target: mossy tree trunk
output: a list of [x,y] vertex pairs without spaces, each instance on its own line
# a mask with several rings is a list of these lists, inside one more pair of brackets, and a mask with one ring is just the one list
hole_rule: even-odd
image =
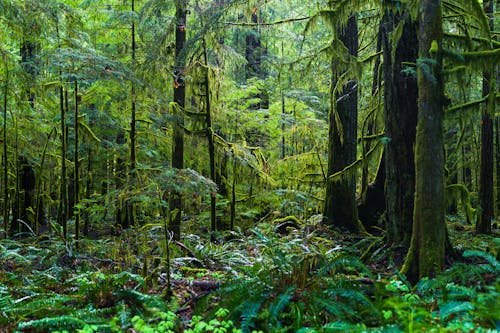
[[419,92],[418,107],[418,122],[416,134],[415,161],[416,174],[415,183],[414,222],[410,248],[401,271],[408,276],[410,281],[414,282],[423,277],[434,277],[444,269],[445,244],[446,240],[444,182],[443,115],[443,83],[441,75],[442,63],[442,40],[443,39],[441,0],[422,0],[419,9],[419,31],[418,88]]
[[[385,195],[384,192],[386,174],[385,161],[385,154],[383,151],[374,181],[369,184],[369,160],[364,160],[361,175],[361,201],[358,205],[358,216],[364,227],[367,231],[376,233],[380,231],[378,224],[380,218],[385,211],[386,207]],[[373,70],[372,93],[372,98],[376,98],[379,106],[370,113],[364,123],[361,131],[363,139],[362,149],[362,155],[363,159],[367,158],[367,154],[379,140],[376,138],[377,132],[381,130],[378,127],[379,109],[381,108],[382,100],[381,92],[382,68],[381,56],[377,56]],[[384,30],[381,22],[377,36],[377,52],[382,52],[382,42]]]
[[65,121],[66,115],[65,95],[67,101],[67,94],[65,94],[62,81],[59,89],[60,109],[60,115],[61,119],[60,123],[61,129],[61,169],[60,200],[58,216],[58,221],[62,226],[64,240],[67,236],[67,218],[68,202],[66,170],[66,127]]
[[[126,175],[124,171],[122,177],[127,177],[129,184],[134,184],[136,177],[135,171],[136,167],[136,150],[137,132],[136,127],[137,123],[136,118],[136,86],[134,81],[132,78],[131,85],[131,113],[129,139],[129,160],[128,171]],[[116,210],[118,211],[117,218],[118,216],[117,223],[123,228],[127,228],[136,224],[136,208],[128,194],[118,201],[121,206]],[[131,58],[132,68],[134,68],[136,61],[136,49],[135,22],[132,20],[131,29]],[[131,11],[135,13],[135,0],[131,0]],[[122,143],[125,144],[125,138]]]
[[[175,0],[176,10],[175,52],[174,85],[175,118],[173,128],[172,165],[174,168],[181,169],[184,167],[184,118],[183,114],[185,106],[185,84],[184,80],[185,70],[185,56],[183,53],[186,41],[186,28],[187,0]],[[170,214],[169,229],[173,234],[175,240],[180,239],[180,234],[182,203],[181,193],[174,192],[170,194],[169,204]]]
[[[259,11],[260,1],[257,1],[252,11],[250,18],[252,24],[254,24],[253,28],[248,31],[246,35],[246,43],[245,56],[246,62],[245,75],[246,79],[254,77],[262,79],[266,78],[266,72],[262,65],[262,60],[265,53],[265,49],[262,44],[260,27],[258,26],[259,20]],[[259,98],[259,102],[249,107],[252,109],[269,109],[269,95],[265,88],[260,88],[258,93],[253,97]]]
[[73,204],[74,210],[73,212],[75,220],[75,235],[76,245],[78,249],[78,243],[80,236],[80,210],[78,207],[79,201],[80,183],[79,168],[80,170],[79,153],[79,111],[78,82],[75,78],[74,85],[74,177],[73,181],[74,185],[74,206]]
[[[256,26],[249,30],[246,36],[246,44],[245,57],[247,62],[246,67],[246,78],[257,77],[262,77],[261,61],[262,63],[262,46],[261,44],[259,27]],[[259,7],[255,6],[252,12],[251,17],[251,23],[256,24],[259,22],[258,16],[258,8]]]
[[[480,213],[476,225],[476,233],[485,234],[491,233],[491,223],[494,212],[494,189],[493,174],[494,170],[493,159],[493,151],[494,141],[493,124],[494,104],[490,101],[483,107],[481,123],[481,144],[480,175],[479,197]],[[496,78],[492,75],[492,71],[484,71],[483,75],[482,92],[483,96],[488,96],[493,89],[494,92],[495,82]],[[483,0],[483,7],[486,14],[490,16],[490,29],[493,30],[493,0]]]
[[[132,178],[134,176],[134,172],[136,165],[136,90],[135,83],[132,79],[131,88],[131,110],[130,133],[130,174]],[[135,67],[136,53],[135,24],[133,20],[131,27],[131,53],[132,67]],[[132,0],[131,5],[131,11],[135,13],[135,2],[136,1]]]
[[[203,51],[203,59],[205,67],[204,69],[205,73],[204,83],[205,95],[205,120],[206,132],[208,143],[209,163],[210,175],[210,179],[215,182],[216,180],[215,153],[214,136],[212,122],[211,106],[209,74],[210,68],[208,61],[207,47],[205,37],[202,38]],[[216,208],[216,197],[217,193],[213,192],[211,195],[210,205],[211,227],[211,240],[215,241],[215,232],[217,231]]]
[[[356,160],[357,127],[357,82],[352,77],[339,94],[332,94],[331,108],[329,115],[328,167],[324,214],[324,223],[351,231],[358,231],[359,227],[356,199],[356,176],[349,172],[339,180],[334,180],[329,177],[342,170]],[[351,16],[346,25],[339,33],[340,38],[347,48],[351,56],[357,56],[358,48],[358,35],[357,20],[355,16]],[[332,90],[340,76],[346,69],[337,67],[337,63],[332,63]],[[339,128],[336,119],[337,115],[343,128]]]
[[9,71],[8,64],[5,57],[3,57],[4,64],[5,70],[5,77],[3,91],[3,152],[2,156],[3,160],[3,215],[4,233],[4,237],[7,238],[8,236],[9,212],[9,203],[8,180],[8,166],[7,125],[7,107],[8,103],[9,81]]
[[[500,116],[496,116],[496,148],[495,155],[496,175],[496,216],[500,216]],[[497,84],[500,85],[500,81],[498,78],[497,80]]]
[[[417,81],[414,75],[402,71],[406,68],[404,63],[417,63],[418,43],[415,23],[411,21],[409,14],[405,12],[398,12],[394,9],[388,9],[384,15],[382,24],[383,34],[384,68],[384,93],[385,125],[386,135],[389,139],[385,149],[386,181],[385,186],[388,241],[409,246],[412,228],[415,180],[414,151],[418,109],[417,100],[418,94]],[[401,37],[398,41],[394,41],[389,37],[397,35],[393,32],[399,24],[403,25]]]
[[35,18],[37,14],[36,9],[31,6],[29,2],[25,2],[25,15],[24,17],[25,21],[23,25],[23,39],[20,46],[21,66],[26,73],[28,79],[25,83],[25,98],[33,109],[35,106],[35,100],[36,96],[34,90],[39,72],[39,64],[37,57],[40,52],[40,44],[37,39],[39,38],[41,32],[39,24]]

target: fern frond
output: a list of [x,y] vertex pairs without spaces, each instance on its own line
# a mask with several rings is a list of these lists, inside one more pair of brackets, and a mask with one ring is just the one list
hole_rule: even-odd
[[470,257],[479,257],[483,259],[487,262],[486,264],[482,264],[481,267],[493,273],[500,273],[500,263],[494,256],[489,253],[484,252],[476,250],[468,250],[463,253],[463,256],[467,258]]
[[241,305],[244,305],[243,310],[240,317],[241,319],[241,327],[242,331],[246,333],[251,331],[256,326],[254,322],[254,320],[258,317],[259,311],[261,307],[261,301],[256,301],[258,302],[249,302]]
[[86,324],[83,320],[70,316],[59,316],[61,317],[45,318],[36,320],[32,320],[27,322],[20,322],[18,326],[18,330],[30,330],[38,332],[48,331],[65,330],[69,330],[74,331],[74,330],[83,328]]
[[[274,302],[270,304],[269,309],[269,318],[271,322],[278,322],[279,324],[278,316],[289,303],[295,290],[294,286],[288,288],[285,292],[277,296]],[[282,325],[277,325],[280,326]]]
[[473,311],[475,308],[474,304],[470,302],[462,301],[454,301],[447,303],[440,307],[440,317],[445,320],[450,316],[459,313]]

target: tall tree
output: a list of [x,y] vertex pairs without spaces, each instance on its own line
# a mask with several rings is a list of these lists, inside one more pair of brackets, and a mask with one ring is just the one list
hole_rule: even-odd
[[[203,58],[204,64],[206,68],[204,68],[205,77],[204,78],[205,109],[205,123],[207,134],[209,159],[210,179],[216,181],[215,153],[214,136],[212,122],[210,90],[210,83],[209,79],[210,67],[208,60],[207,46],[205,37],[202,38]],[[211,218],[211,241],[215,240],[215,232],[217,231],[216,208],[216,193],[212,191],[211,196],[210,214]]]
[[[173,128],[172,165],[174,168],[181,169],[184,167],[184,116],[183,114],[185,106],[185,83],[184,79],[185,71],[185,54],[184,50],[186,41],[187,9],[188,0],[175,0],[176,14],[175,18],[176,22],[175,41],[174,93],[174,112],[175,118]],[[174,239],[180,239],[180,231],[182,204],[181,192],[170,193],[169,208],[171,212],[170,217],[169,230],[173,232]]]
[[261,64],[262,60],[262,48],[259,27],[258,25],[259,19],[258,13],[259,9],[257,5],[253,7],[250,19],[251,23],[255,25],[248,32],[246,36],[246,44],[245,57],[247,61],[246,68],[246,78],[255,77],[261,77],[263,73],[262,72]]
[[[476,226],[476,233],[491,233],[491,223],[494,213],[494,190],[493,173],[494,169],[493,160],[494,135],[493,128],[493,123],[494,103],[489,102],[482,107],[481,132],[481,148],[480,171],[479,201],[480,207],[480,212]],[[495,79],[493,67],[483,72],[482,92],[483,96],[488,96],[492,90],[495,91]],[[493,24],[493,0],[483,0],[483,7],[485,14],[489,16],[490,31],[494,29]]]
[[[385,127],[386,135],[389,139],[385,149],[386,167],[386,181],[385,185],[387,229],[389,241],[397,243],[409,245],[412,227],[415,179],[414,152],[418,108],[417,101],[418,90],[416,77],[405,70],[405,63],[417,63],[418,44],[416,26],[407,11],[402,11],[391,7],[386,9],[382,22],[383,36],[384,66],[384,95]],[[400,37],[395,31],[398,26],[403,29]]]
[[78,248],[78,243],[80,236],[80,212],[78,207],[79,201],[80,183],[79,168],[80,170],[79,151],[79,98],[78,85],[78,81],[75,77],[74,84],[74,176],[73,180],[74,184],[74,207],[75,229],[75,238],[77,242],[76,245]]
[[421,0],[419,10],[419,57],[417,61],[418,89],[418,122],[416,134],[415,159],[415,168],[416,172],[415,185],[414,219],[411,244],[402,270],[413,283],[423,277],[432,277],[441,272],[444,266],[445,244],[446,238],[444,185],[443,106],[444,102],[442,72],[442,42],[443,36],[441,0]]
[[[130,174],[133,178],[133,173],[136,167],[136,88],[135,83],[136,82],[132,81],[131,86],[131,98],[132,100],[131,105],[130,138]],[[135,24],[135,20],[133,20],[131,27],[131,54],[132,66],[135,66],[136,58],[136,47]],[[131,0],[131,10],[134,14],[135,10],[135,0]]]
[[3,152],[2,156],[3,162],[3,215],[4,233],[4,237],[7,238],[8,236],[9,207],[8,175],[8,171],[7,132],[7,107],[8,103],[9,81],[9,70],[8,66],[7,57],[2,53],[2,59],[4,63],[5,72],[5,76],[3,90],[3,140],[2,138]]
[[[332,179],[332,175],[341,171],[356,160],[357,124],[357,81],[351,76],[346,83],[340,82],[343,86],[336,94],[334,89],[347,71],[339,62],[332,61],[332,85],[331,104],[329,116],[328,163],[328,168],[324,215],[325,223],[352,231],[357,231],[359,227],[356,199],[356,176],[352,173],[348,172],[339,179]],[[358,29],[356,16],[352,15],[348,20],[345,26],[339,32],[339,38],[344,44],[348,51],[350,57],[356,57],[358,52]]]

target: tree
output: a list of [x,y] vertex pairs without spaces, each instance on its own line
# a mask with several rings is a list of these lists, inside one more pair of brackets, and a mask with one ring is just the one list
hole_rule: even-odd
[[[172,159],[172,167],[179,169],[184,168],[184,132],[183,128],[184,124],[184,118],[183,114],[185,106],[185,83],[184,79],[185,71],[185,52],[187,16],[187,0],[175,0],[176,12],[175,18],[176,22],[175,39],[174,84],[174,114],[175,116],[173,128]],[[181,193],[177,192],[171,193],[169,202],[170,216],[169,230],[173,232],[175,239],[180,239],[180,231],[182,204]]]
[[[352,74],[338,62],[332,61],[332,83],[331,105],[329,116],[328,161],[328,167],[324,214],[324,219],[327,224],[352,231],[357,231],[359,227],[356,199],[356,178],[354,173],[348,172],[339,179],[332,179],[334,174],[343,170],[356,160],[357,124],[357,83],[351,74],[346,81],[346,73]],[[358,48],[358,31],[356,18],[353,14],[348,20],[345,26],[338,32],[339,38],[347,49],[349,59],[357,56]],[[343,87],[337,90],[337,86]]]
[[[418,90],[416,78],[404,64],[416,63],[418,50],[416,27],[408,11],[388,7],[382,19],[384,62],[384,88],[385,134],[388,139],[385,149],[386,182],[385,187],[388,241],[408,245],[411,237],[415,180],[414,153],[415,136],[418,110],[417,99]],[[396,29],[402,29],[401,36],[396,33]]]
[[443,92],[443,82],[441,74],[442,66],[442,41],[443,37],[441,0],[421,0],[419,10],[419,57],[417,61],[418,89],[418,122],[416,134],[415,159],[415,194],[413,227],[410,247],[403,266],[402,270],[413,283],[424,277],[432,277],[441,272],[444,267],[445,243],[446,239],[444,183],[443,112],[444,97]]
[[[480,206],[480,213],[476,225],[476,232],[486,234],[491,232],[491,223],[494,213],[494,187],[493,174],[494,170],[493,161],[494,136],[493,127],[493,123],[494,103],[489,102],[482,107],[481,132],[481,147],[480,170],[479,202]],[[491,90],[495,91],[495,85],[494,66],[490,66],[491,68],[483,72],[482,93],[485,97],[489,95]],[[490,16],[489,22],[491,31],[493,28],[493,0],[483,0],[483,7],[486,14]]]
[[5,74],[3,89],[3,101],[2,105],[3,113],[3,123],[2,127],[3,133],[2,143],[3,151],[2,155],[3,173],[2,175],[3,179],[3,191],[2,195],[3,203],[3,211],[4,237],[7,238],[8,234],[9,208],[8,177],[8,155],[7,148],[8,150],[7,141],[7,108],[8,104],[9,82],[9,70],[7,58],[5,53],[1,49],[2,53],[2,59],[4,63],[4,76]]

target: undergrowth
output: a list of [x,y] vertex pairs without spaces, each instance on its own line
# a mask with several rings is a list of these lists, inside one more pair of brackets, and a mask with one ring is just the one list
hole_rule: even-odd
[[[489,252],[478,250],[483,245],[463,248],[462,258],[436,278],[423,280],[413,287],[397,271],[389,261],[372,266],[367,254],[372,253],[371,259],[388,257],[378,251],[366,251],[375,247],[326,230],[312,220],[308,223],[278,232],[272,224],[263,224],[248,234],[237,232],[218,235],[232,240],[211,243],[199,236],[186,235],[179,244],[170,244],[172,257],[169,262],[165,257],[165,246],[145,227],[110,241],[85,241],[77,251],[60,240],[47,238],[29,238],[0,241],[0,332],[189,332],[436,332],[496,332],[500,327],[500,265],[492,250],[496,243],[494,239],[481,239],[490,244]],[[168,293],[166,271],[167,264],[170,268],[173,297]],[[456,237],[455,244],[468,243]],[[148,260],[156,264],[144,265]],[[381,240],[374,239],[378,247]]]

